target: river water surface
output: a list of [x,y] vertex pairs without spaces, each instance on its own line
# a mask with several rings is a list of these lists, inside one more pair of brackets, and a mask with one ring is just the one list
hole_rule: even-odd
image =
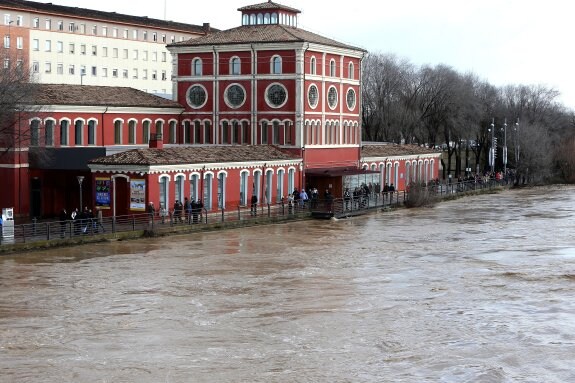
[[444,202],[431,208],[385,212],[338,221],[311,221],[153,239],[103,244],[0,257],[0,382],[494,382],[575,382],[575,187],[558,187],[505,192]]

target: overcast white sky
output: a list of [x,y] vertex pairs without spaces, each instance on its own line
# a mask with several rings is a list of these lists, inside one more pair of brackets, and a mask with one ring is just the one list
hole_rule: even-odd
[[[299,27],[374,52],[393,53],[417,65],[444,63],[463,73],[471,71],[494,85],[517,84],[541,84],[555,88],[562,93],[560,101],[571,109],[575,109],[575,51],[573,41],[575,37],[575,2],[568,0],[394,0],[275,0],[278,2],[301,10]],[[166,8],[162,0],[125,1],[111,0],[50,0],[55,4],[80,7],[157,18],[196,24],[207,22],[218,29],[226,29],[240,25],[240,15],[237,8],[264,0],[211,0],[205,1],[165,0]]]

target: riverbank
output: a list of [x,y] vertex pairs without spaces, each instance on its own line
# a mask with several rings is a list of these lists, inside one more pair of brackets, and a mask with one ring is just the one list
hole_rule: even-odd
[[[0,255],[28,252],[56,248],[78,246],[97,243],[134,240],[146,237],[162,237],[166,236],[190,234],[207,231],[212,231],[292,222],[312,219],[312,211],[295,214],[275,215],[261,215],[247,219],[216,221],[192,225],[187,224],[177,225],[164,225],[158,224],[154,226],[153,230],[144,229],[129,231],[121,231],[83,236],[77,236],[61,239],[39,240],[22,243],[6,244],[0,245]],[[510,186],[498,186],[491,188],[485,188],[472,190],[456,191],[444,194],[440,194],[437,202],[462,198],[467,196],[483,194],[494,194],[510,188]],[[384,206],[378,205],[361,210],[361,215],[381,211],[388,211],[399,208],[405,208],[404,203]]]

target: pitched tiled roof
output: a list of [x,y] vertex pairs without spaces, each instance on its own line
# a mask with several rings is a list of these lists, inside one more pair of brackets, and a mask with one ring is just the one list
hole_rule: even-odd
[[285,10],[291,12],[297,13],[301,13],[301,11],[287,6],[270,1],[267,1],[267,2],[251,5],[239,8],[238,7],[238,11],[264,10]]
[[301,42],[307,42],[347,49],[365,51],[364,49],[348,45],[299,28],[278,24],[266,24],[264,25],[246,25],[226,30],[213,33],[197,38],[168,45],[171,46],[194,46],[217,45],[259,43],[278,43]]
[[107,12],[75,7],[63,6],[50,3],[44,3],[31,1],[15,0],[0,0],[0,6],[13,8],[31,12],[54,13],[67,16],[98,19],[104,21],[134,24],[162,29],[166,29],[190,33],[205,34],[205,30],[203,26],[194,25],[139,16],[134,16],[112,12]]
[[90,164],[107,165],[139,165],[143,166],[166,165],[194,164],[215,163],[230,163],[260,161],[297,160],[299,158],[282,151],[276,147],[267,145],[252,146],[242,145],[236,146],[190,146],[174,147],[159,149],[138,149],[122,152],[108,156],[97,158],[91,161]]
[[394,156],[417,155],[439,153],[435,150],[415,145],[408,145],[386,144],[369,144],[363,146],[361,150],[361,158],[372,157],[387,157]]
[[183,108],[177,102],[147,93],[136,89],[125,87],[96,86],[80,85],[56,84],[34,84],[35,87],[33,96],[35,105],[64,105],[97,106],[134,107],[163,108]]

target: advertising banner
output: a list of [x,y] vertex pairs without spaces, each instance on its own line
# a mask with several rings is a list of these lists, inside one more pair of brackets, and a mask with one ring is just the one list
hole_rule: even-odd
[[103,209],[110,209],[111,204],[110,203],[111,199],[110,195],[111,185],[111,180],[108,178],[96,178],[95,182],[96,192],[96,207]]
[[145,180],[131,180],[130,185],[130,210],[138,210],[145,211],[146,206],[145,195]]

